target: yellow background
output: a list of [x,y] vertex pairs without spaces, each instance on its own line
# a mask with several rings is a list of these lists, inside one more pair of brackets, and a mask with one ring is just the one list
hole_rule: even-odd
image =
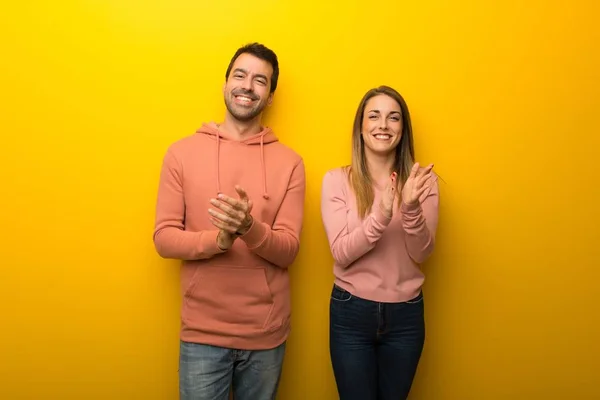
[[304,156],[307,168],[306,216],[300,256],[293,268],[293,326],[280,395],[281,399],[335,399],[336,393],[328,355],[328,301],[332,282],[331,259],[321,223],[319,205],[321,178],[326,170],[349,162],[351,125],[356,106],[366,89],[388,83],[405,95],[413,114],[418,161],[434,164],[445,182],[441,184],[441,217],[436,254],[426,266],[427,342],[411,399],[443,400],[542,399],[600,399],[599,222],[599,147],[600,32],[597,5],[593,0],[516,2],[453,1],[279,2],[265,0],[216,2],[184,0],[139,0],[69,1],[4,2],[0,27],[1,47],[0,268],[0,399],[176,399],[179,314],[178,263],[158,258],[151,243],[159,166],[168,144],[193,132],[204,121],[221,120],[224,110],[221,90],[227,65],[236,47],[255,39],[275,49],[281,61],[280,86],[266,120],[283,141]]

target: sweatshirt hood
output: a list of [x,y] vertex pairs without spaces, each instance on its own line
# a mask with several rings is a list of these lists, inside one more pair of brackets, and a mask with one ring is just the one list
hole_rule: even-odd
[[[261,171],[263,187],[263,198],[268,199],[269,195],[267,190],[266,177],[266,170],[264,152],[264,145],[276,142],[279,140],[278,139],[271,129],[265,126],[260,132],[238,142],[249,146],[260,145],[260,153]],[[221,193],[220,189],[220,146],[221,142],[230,142],[234,141],[228,133],[220,128],[216,123],[212,122],[203,124],[195,133],[206,135],[216,141],[216,171],[217,193]]]

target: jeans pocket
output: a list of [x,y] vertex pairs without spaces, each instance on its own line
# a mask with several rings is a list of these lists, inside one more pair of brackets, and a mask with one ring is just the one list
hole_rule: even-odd
[[352,299],[352,294],[336,285],[334,285],[331,295],[331,299],[335,301],[342,302],[346,302]]

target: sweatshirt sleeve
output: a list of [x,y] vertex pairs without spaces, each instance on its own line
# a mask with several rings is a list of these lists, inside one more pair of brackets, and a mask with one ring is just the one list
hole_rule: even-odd
[[401,204],[402,216],[402,226],[406,234],[405,244],[409,255],[416,263],[423,263],[433,252],[438,221],[439,197],[439,188],[438,179],[436,178],[431,190],[427,194],[423,196],[420,202],[415,205],[409,206],[404,203]]
[[362,225],[351,231],[348,226],[348,217],[349,209],[347,195],[344,189],[344,182],[347,178],[344,171],[328,171],[323,179],[321,205],[321,215],[333,258],[338,265],[345,268],[362,256],[373,249],[391,220],[384,215],[377,204],[372,206],[373,211],[363,219]]
[[156,210],[155,227],[153,240],[156,250],[161,257],[185,260],[192,260],[205,259],[224,252],[217,245],[218,229],[195,232],[186,231],[184,226],[185,204],[183,191],[182,172],[181,164],[169,149],[164,158],[160,175]]
[[249,249],[259,256],[282,268],[287,268],[294,262],[299,250],[299,241],[302,225],[306,187],[305,178],[305,167],[302,158],[293,169],[286,193],[281,204],[272,227],[268,224],[254,219],[252,226],[240,239],[244,241]]

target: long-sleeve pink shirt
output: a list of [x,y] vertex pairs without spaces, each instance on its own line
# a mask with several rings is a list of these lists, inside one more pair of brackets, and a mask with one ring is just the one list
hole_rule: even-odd
[[439,191],[437,177],[433,186],[421,196],[419,203],[410,206],[402,202],[398,209],[395,204],[391,220],[381,212],[379,206],[382,191],[374,189],[375,199],[370,212],[362,220],[358,215],[355,197],[350,185],[346,168],[337,168],[327,172],[323,178],[321,206],[322,219],[334,260],[335,283],[357,297],[378,302],[402,302],[417,297],[425,278],[419,265],[426,260],[433,251],[438,220]]

